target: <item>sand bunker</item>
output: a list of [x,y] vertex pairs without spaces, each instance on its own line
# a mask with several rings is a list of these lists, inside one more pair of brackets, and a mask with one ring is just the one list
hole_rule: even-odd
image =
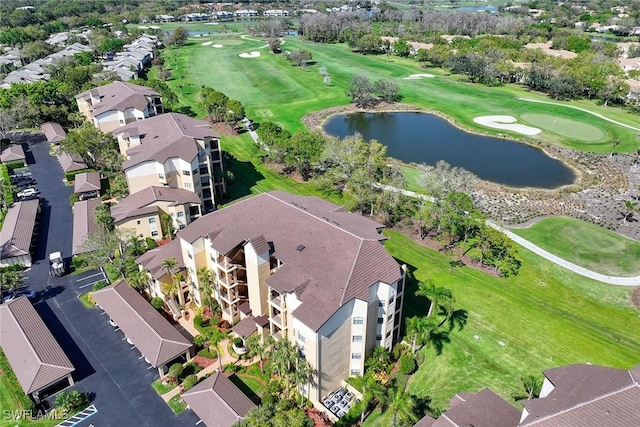
[[474,118],[473,121],[478,124],[492,128],[513,131],[524,135],[531,136],[539,134],[541,130],[533,127],[521,124],[516,124],[517,119],[512,116],[497,115],[495,116],[482,116]]
[[211,46],[214,48],[221,48],[224,46],[220,44],[215,44]]
[[420,74],[413,74],[407,77],[403,78],[403,79],[408,80],[415,80],[425,78],[431,78],[436,77],[432,74],[429,74],[424,73]]
[[162,28],[160,26],[150,25],[149,28],[154,29],[158,29]]
[[238,55],[242,58],[255,58],[260,57],[260,52],[254,51],[247,53],[242,53]]
[[146,26],[138,26],[139,29],[147,29],[150,27]]
[[219,25],[219,23],[215,22],[208,22],[204,23],[204,25]]
[[207,41],[209,42],[203,42],[202,45],[204,46],[208,46],[213,44],[213,42],[211,41]]

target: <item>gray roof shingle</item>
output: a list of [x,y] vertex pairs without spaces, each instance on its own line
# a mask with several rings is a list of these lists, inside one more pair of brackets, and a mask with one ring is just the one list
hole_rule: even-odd
[[175,205],[180,205],[188,203],[200,204],[201,202],[197,194],[191,191],[183,189],[169,187],[155,186],[151,186],[130,195],[120,200],[121,201],[110,209],[115,222],[119,222],[125,219],[140,215],[151,213],[158,210],[154,205],[150,209],[140,210],[146,208],[151,204],[159,201],[170,202]]
[[[93,106],[93,110],[92,115],[95,116],[112,110],[123,111],[128,108],[135,108],[142,111],[147,106],[148,102],[147,97],[157,97],[161,96],[157,92],[150,88],[125,82],[116,81],[107,85],[101,86],[91,90],[94,91],[100,97],[101,101]],[[75,98],[90,99],[90,90],[77,94]]]
[[80,193],[94,191],[99,191],[101,187],[100,182],[100,172],[85,172],[85,173],[76,174],[74,184],[74,193]]
[[89,249],[82,247],[87,237],[99,230],[99,226],[95,223],[95,210],[102,202],[98,199],[93,199],[89,200],[76,202],[73,207],[73,227],[72,250],[72,254],[75,255],[89,251],[87,250]]
[[20,160],[24,161],[26,158],[24,150],[21,144],[13,144],[8,147],[1,152],[0,157],[0,161],[4,163],[9,162],[16,161],[20,161]]
[[0,305],[0,344],[21,386],[26,394],[35,392],[62,379],[74,371],[74,367],[28,299],[24,296]]
[[439,427],[513,427],[517,427],[521,416],[521,412],[490,389],[486,388],[476,393],[458,393],[452,400],[452,407],[441,415],[435,422],[428,424],[431,420],[425,419],[426,426]]
[[48,142],[53,143],[58,143],[62,141],[66,137],[66,133],[60,124],[53,122],[48,122],[41,125],[41,130],[44,134]]
[[124,280],[117,284],[109,286],[92,293],[97,303],[117,324],[127,337],[131,339],[134,344],[148,361],[155,367],[161,366],[181,355],[191,348],[192,344],[147,301]]
[[256,406],[232,381],[223,374],[219,372],[215,372],[214,374],[188,391],[182,394],[182,398],[204,423],[208,427],[230,427],[235,423],[245,417],[248,412]]
[[29,254],[36,220],[40,207],[40,203],[39,199],[25,201],[14,203],[8,210],[0,231],[0,257],[2,259]]

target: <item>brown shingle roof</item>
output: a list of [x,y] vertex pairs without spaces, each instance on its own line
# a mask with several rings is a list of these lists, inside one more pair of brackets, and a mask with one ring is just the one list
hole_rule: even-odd
[[0,305],[0,344],[13,370],[25,393],[30,394],[58,381],[74,371],[74,367],[30,302],[24,296]]
[[136,259],[136,262],[149,271],[154,279],[158,279],[167,274],[168,274],[162,265],[163,261],[168,259],[175,258],[179,270],[185,268],[180,242],[177,238],[170,242],[157,248],[150,250]]
[[585,364],[576,364],[543,371],[545,376],[555,387],[546,397],[526,401],[522,404],[528,412],[528,416],[522,421],[521,426],[549,427],[562,425],[573,426],[584,426],[589,425],[605,427],[640,425],[640,387],[637,376],[638,370],[637,365],[632,371]]
[[39,199],[35,199],[16,203],[8,209],[0,233],[0,258],[3,259],[17,256],[28,255],[30,250],[36,218],[39,211],[40,205]]
[[60,124],[53,122],[48,122],[41,125],[41,130],[44,134],[48,142],[53,143],[58,143],[65,139],[66,133]]
[[80,193],[100,190],[100,172],[85,172],[85,173],[76,174],[74,184],[74,193]]
[[94,89],[86,91],[76,95],[77,99],[81,98],[86,100],[90,99],[91,92],[96,96],[100,97],[101,101],[93,106],[93,111],[92,115],[95,116],[111,110],[123,111],[129,108],[135,108],[142,111],[148,105],[147,96],[159,97],[161,95],[150,88],[146,87],[124,82],[117,81],[110,84],[98,87]]
[[101,204],[100,199],[93,199],[89,200],[76,202],[73,207],[73,227],[72,250],[72,254],[75,255],[82,253],[87,252],[88,248],[83,248],[83,244],[89,235],[99,230],[99,226],[95,222],[95,208]]
[[87,169],[87,165],[80,157],[75,155],[70,155],[60,149],[57,154],[58,161],[59,161],[64,172],[72,172],[80,170]]
[[168,113],[134,122],[114,130],[116,136],[122,133],[131,133],[134,129],[141,137],[141,144],[126,151],[131,158],[123,163],[123,168],[127,169],[140,163],[152,160],[161,163],[172,157],[178,157],[190,162],[198,155],[198,147],[194,139],[203,139],[207,137],[219,138],[218,134],[212,130],[207,122],[196,120],[185,115],[176,113]]
[[243,339],[247,337],[257,330],[257,325],[254,316],[248,316],[236,324],[232,329],[234,333],[235,333]]
[[12,144],[4,150],[2,152],[0,155],[0,161],[4,163],[7,162],[17,161],[22,160],[23,162],[26,158],[24,150],[21,144]]
[[316,331],[341,306],[354,298],[369,301],[369,287],[378,282],[392,283],[401,278],[401,269],[395,260],[386,252],[382,243],[384,237],[378,232],[383,228],[381,224],[353,213],[349,213],[337,206],[318,198],[292,195],[284,192],[274,191],[246,199],[200,218],[179,232],[178,236],[188,242],[192,242],[201,237],[209,236],[216,251],[226,254],[235,248],[262,234],[267,242],[273,247],[273,255],[284,264],[268,280],[269,285],[282,290],[297,289],[296,294],[303,304],[293,312],[294,316]]
[[437,420],[433,418],[428,415],[426,415],[413,426],[415,427],[432,427],[436,421]]
[[479,427],[514,427],[518,426],[521,414],[519,410],[507,402],[491,390],[486,388],[475,394],[469,393],[458,393],[452,401],[452,407],[441,415],[436,421],[431,424],[432,427],[466,427],[470,426]]
[[130,287],[125,280],[117,284],[106,287],[92,294],[98,304],[117,324],[127,337],[131,339],[134,344],[148,361],[155,367],[161,366],[183,354],[191,347],[191,343],[134,289]]
[[201,202],[197,194],[188,190],[176,188],[157,186],[151,186],[132,194],[124,198],[117,204],[110,209],[116,223],[128,218],[157,211],[154,204],[153,209],[140,210],[158,201],[170,202],[174,205],[180,205],[188,203],[200,204]]
[[204,423],[208,427],[229,427],[246,416],[249,411],[256,406],[230,379],[220,372],[216,372],[211,376],[188,391],[182,394],[182,398]]

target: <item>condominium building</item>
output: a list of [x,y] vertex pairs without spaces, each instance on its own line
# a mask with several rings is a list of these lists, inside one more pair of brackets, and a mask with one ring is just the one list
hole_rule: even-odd
[[[102,132],[110,132],[129,123],[155,116],[164,112],[160,94],[149,88],[124,82],[117,81],[110,84],[92,89],[78,94],[75,98],[80,112]],[[121,153],[124,153],[121,146]]]
[[[381,224],[315,197],[306,197],[275,191],[255,196],[201,217],[179,232],[177,239],[180,245],[179,263],[185,271],[185,281],[196,285],[185,285],[183,289],[190,289],[197,304],[201,304],[204,296],[198,294],[198,270],[205,268],[216,276],[215,296],[222,309],[223,317],[232,323],[253,319],[264,325],[265,315],[269,323],[258,329],[266,332],[278,339],[286,339],[297,345],[301,353],[316,371],[314,381],[305,387],[304,393],[315,403],[341,385],[341,381],[352,375],[363,375],[365,358],[376,345],[389,349],[399,340],[405,275],[404,270],[385,250]],[[162,272],[153,266],[154,294],[158,294]],[[159,260],[169,257],[160,247],[152,257]],[[142,265],[152,269],[150,255],[145,255]],[[175,256],[178,248],[167,248]]]
[[135,193],[151,186],[163,186],[183,189],[196,193],[202,202],[204,212],[215,210],[215,198],[223,195],[226,191],[223,175],[223,167],[219,135],[211,129],[207,122],[194,119],[182,114],[174,113],[167,113],[128,124],[117,129],[113,132],[117,139],[121,151],[127,158],[123,165],[130,192]]

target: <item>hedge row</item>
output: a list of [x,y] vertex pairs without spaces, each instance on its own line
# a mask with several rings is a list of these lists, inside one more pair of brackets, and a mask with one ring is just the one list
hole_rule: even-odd
[[29,411],[34,409],[34,403],[29,396],[24,393],[22,388],[18,381],[12,368],[3,351],[0,348],[0,369],[7,381],[11,392],[16,398],[22,410]]

